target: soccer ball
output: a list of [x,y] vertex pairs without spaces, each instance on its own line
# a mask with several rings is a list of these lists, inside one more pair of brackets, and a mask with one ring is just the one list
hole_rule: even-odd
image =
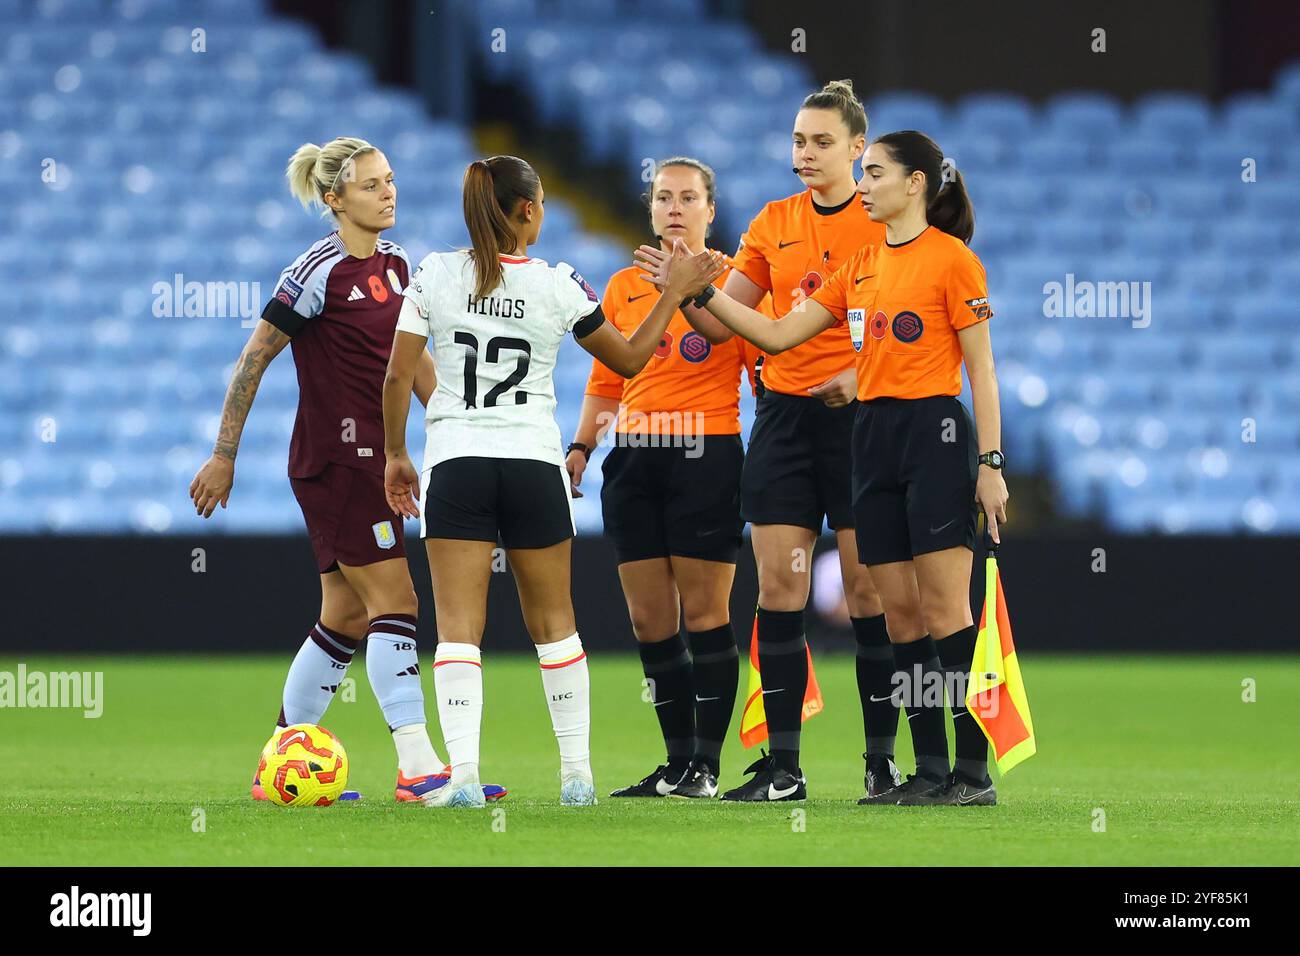
[[263,749],[259,766],[259,779],[270,802],[284,807],[327,806],[338,800],[346,785],[348,774],[347,756],[342,744],[331,732],[321,726],[310,724],[296,724],[277,730]]

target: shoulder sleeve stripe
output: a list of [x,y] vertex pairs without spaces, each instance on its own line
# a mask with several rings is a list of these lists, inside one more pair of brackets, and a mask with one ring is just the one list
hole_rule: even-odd
[[344,258],[336,252],[332,250],[328,254],[319,259],[313,264],[309,268],[299,281],[301,284],[305,285],[313,273],[322,265],[339,261]]
[[318,262],[325,256],[334,254],[334,250],[328,246],[321,248],[313,246],[303,258],[295,270],[292,276],[297,282],[301,283]]

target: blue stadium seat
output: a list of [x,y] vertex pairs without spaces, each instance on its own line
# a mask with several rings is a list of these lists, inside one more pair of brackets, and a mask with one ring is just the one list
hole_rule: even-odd
[[1209,138],[1213,121],[1211,110],[1205,100],[1192,94],[1173,93],[1148,94],[1139,99],[1134,108],[1135,125],[1138,132],[1154,141],[1173,142],[1182,145],[1191,145]]
[[[297,144],[323,139],[317,103],[331,103],[332,127],[353,129],[384,147],[398,174],[402,203],[394,236],[414,257],[467,242],[460,209],[459,174],[477,150],[468,128],[428,117],[411,92],[380,87],[369,65],[356,55],[326,49],[309,26],[274,16],[265,0],[198,0],[184,12],[166,0],[0,0],[0,170],[0,186],[15,196],[0,259],[28,263],[32,241],[62,250],[57,262],[34,262],[10,280],[0,340],[0,530],[210,534],[302,530],[302,521],[284,473],[298,387],[289,355],[268,370],[247,427],[233,507],[207,523],[193,515],[184,488],[210,448],[227,379],[248,332],[239,318],[160,316],[172,280],[258,282],[261,296],[287,264],[330,226],[300,211],[284,189],[283,166]],[[952,104],[908,90],[866,94],[872,136],[903,127],[927,131],[962,170],[978,211],[974,246],[989,272],[1007,449],[1054,480],[1064,512],[1131,531],[1275,533],[1300,530],[1300,189],[1300,61],[1279,72],[1272,91],[1233,96],[1219,109],[1191,93],[1150,93],[1127,108],[1106,94],[1078,93],[1051,98],[1041,108],[1015,95],[979,92]],[[702,0],[487,0],[470,6],[478,68],[524,95],[543,126],[578,137],[584,155],[617,170],[629,198],[643,191],[642,160],[692,152],[714,165],[720,176],[714,244],[726,250],[763,204],[801,188],[788,169],[791,124],[799,103],[817,84],[802,59],[767,50],[754,30]],[[1048,317],[1044,286],[1072,275],[1077,282],[1151,282],[1151,325],[1135,329],[1131,318]],[[630,259],[626,243],[589,235],[573,210],[552,199],[539,257],[572,262],[599,288]],[[576,424],[590,360],[570,341],[557,368],[558,417],[568,435]],[[599,529],[600,449],[574,510],[581,528]],[[48,156],[58,160],[56,180],[33,194],[27,172]],[[490,27],[508,26],[511,56],[486,55]],[[188,54],[193,20],[208,31],[206,57]],[[576,35],[584,42],[565,70],[554,66]],[[1242,419],[1256,422],[1258,442],[1242,443]],[[412,412],[409,441],[422,445],[420,417]],[[746,396],[741,419],[752,422],[754,402]],[[51,419],[57,440],[41,441]]]

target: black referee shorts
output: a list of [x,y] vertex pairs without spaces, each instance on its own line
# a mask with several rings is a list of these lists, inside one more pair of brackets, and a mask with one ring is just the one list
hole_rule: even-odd
[[741,481],[742,517],[751,524],[780,524],[806,527],[820,534],[824,519],[834,531],[855,526],[851,500],[851,441],[856,401],[839,408],[829,408],[819,399],[809,396],[795,396],[768,390],[757,400],[755,421],[752,428]]
[[935,396],[919,399],[880,398],[859,403],[854,424],[852,448],[853,507],[860,563],[870,565],[911,560],[914,556],[958,546],[974,549],[978,511],[975,494],[978,465],[978,445],[974,424],[967,409],[955,396]]
[[483,457],[461,457],[445,460],[425,473],[421,514],[421,537],[498,542],[508,549],[536,549],[548,547],[575,536],[568,480],[564,467],[538,460]]
[[622,443],[611,449],[604,459],[601,498],[605,534],[613,540],[619,564],[673,555],[735,564],[741,544],[743,524],[739,512],[739,485],[744,453],[739,435],[700,435],[696,447],[632,447]]

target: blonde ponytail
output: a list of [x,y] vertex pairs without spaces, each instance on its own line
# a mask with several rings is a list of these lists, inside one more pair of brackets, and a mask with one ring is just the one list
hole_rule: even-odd
[[323,197],[330,192],[341,194],[347,183],[354,178],[355,162],[356,157],[375,150],[374,146],[357,137],[338,137],[322,147],[312,143],[306,143],[299,147],[290,159],[285,171],[291,194],[308,210],[314,205],[322,207],[324,211],[331,212]]

